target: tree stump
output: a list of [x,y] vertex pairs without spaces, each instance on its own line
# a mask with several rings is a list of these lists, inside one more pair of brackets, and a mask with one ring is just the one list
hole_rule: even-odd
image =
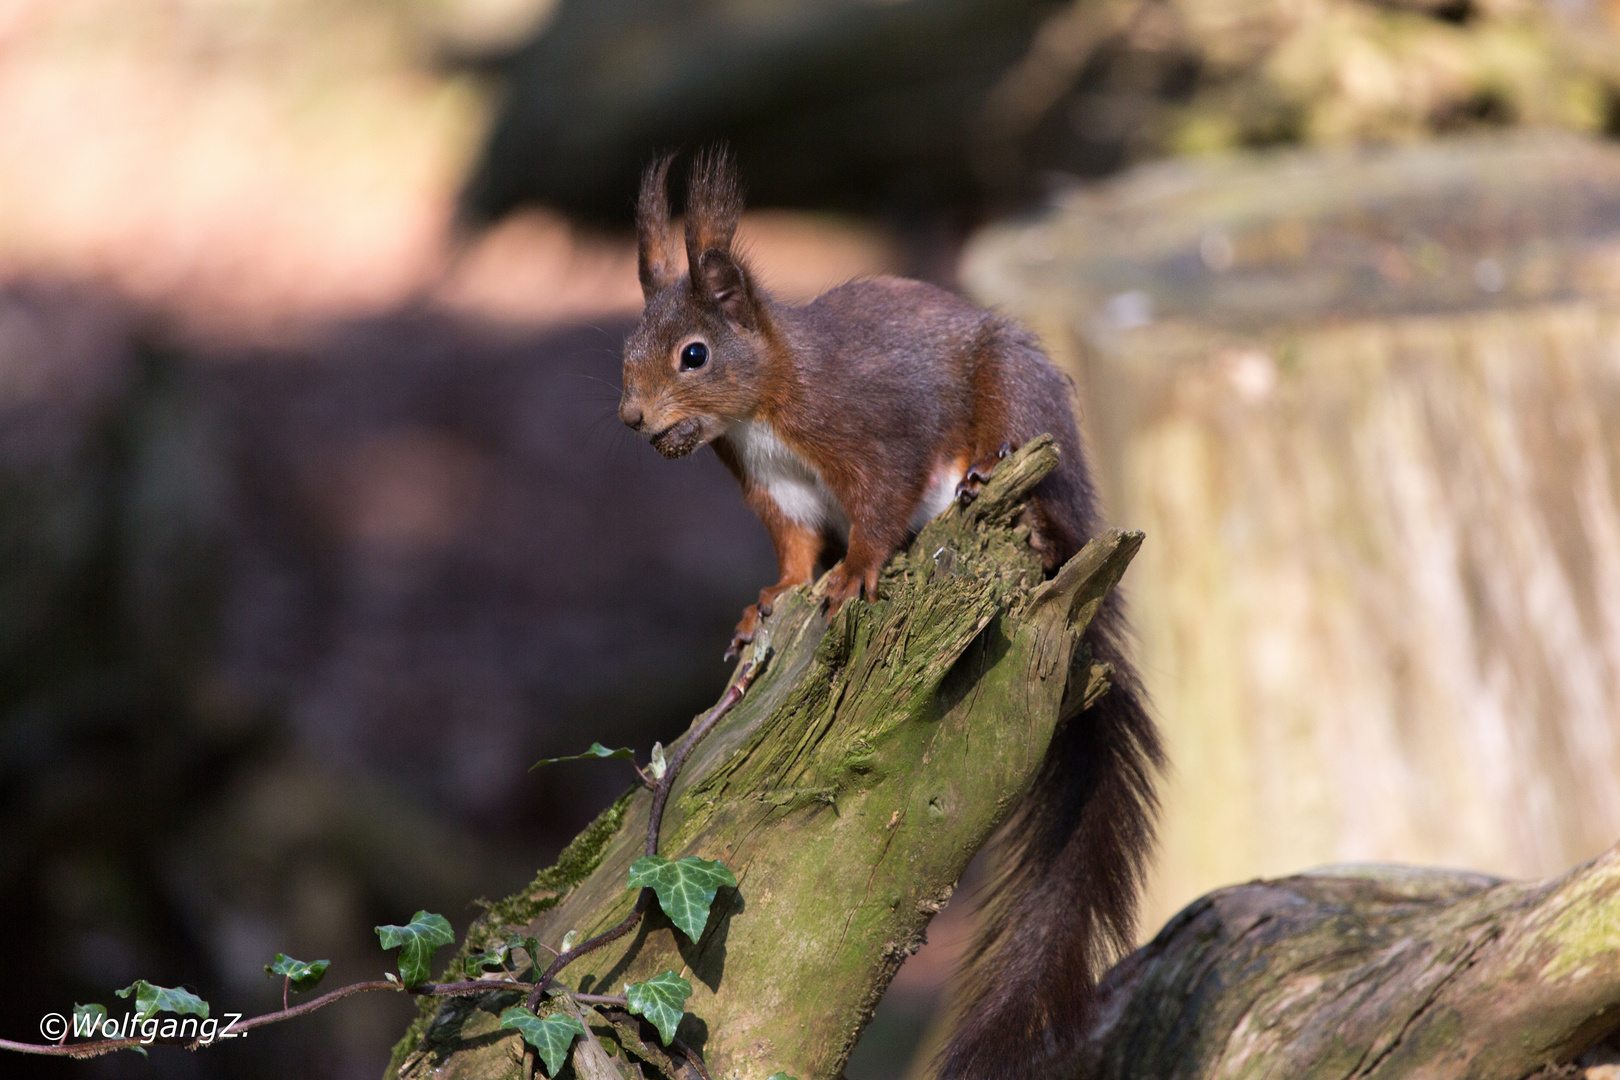
[[1130,600],[1143,670],[1177,767],[1167,781],[1160,869],[1145,910],[1150,928],[1211,887],[1346,860],[1466,866],[1512,877],[1547,877],[1606,849],[1620,834],[1620,272],[1620,152],[1611,145],[1546,135],[1457,141],[1358,153],[1301,153],[1170,163],[1065,197],[1041,220],[988,230],[968,252],[963,275],[973,291],[1032,325],[1076,373],[1112,519],[1149,535]]
[[[1014,522],[1020,499],[1056,459],[1045,437],[1005,462],[977,503],[947,512],[886,568],[880,602],[848,605],[827,625],[814,590],[796,590],[776,611],[748,660],[770,655],[762,677],[697,747],[674,787],[659,846],[662,854],[722,859],[739,881],[721,894],[696,942],[654,913],[629,935],[564,970],[564,986],[581,994],[605,994],[673,968],[696,988],[676,1035],[705,1054],[710,1076],[833,1080],[902,959],[915,950],[960,873],[1034,775],[1067,693],[1106,694],[1107,671],[1076,652],[1084,628],[1135,552],[1141,535],[1112,533],[1091,544],[1047,583]],[[1103,1080],[1239,1077],[1461,1077],[1512,1080],[1573,1060],[1620,1025],[1620,849],[1549,883],[1512,883],[1478,874],[1381,866],[1346,867],[1224,889],[1195,902],[1105,977],[1082,1076]],[[642,850],[651,795],[637,788],[616,803],[526,890],[495,905],[468,935],[461,957],[519,931],[559,947],[570,930],[582,940],[620,921],[633,903],[627,870]],[[396,1048],[390,1080],[520,1076],[521,1043],[497,1018],[522,995],[498,990],[432,1003]],[[572,1067],[579,1077],[656,1076],[692,1080],[697,1071],[660,1049],[650,1027],[582,1008],[572,997],[561,999],[595,1037]]]
[[[766,626],[771,652],[762,676],[697,747],[674,787],[664,816],[659,854],[722,860],[739,882],[718,895],[705,932],[693,942],[655,911],[632,933],[564,970],[561,981],[575,992],[617,994],[620,984],[675,969],[695,987],[677,1036],[701,1051],[713,1076],[767,1077],[781,1071],[804,1080],[834,1079],[900,962],[920,945],[927,922],[946,901],[964,868],[1032,780],[1052,734],[1074,669],[1087,679],[1074,693],[1106,693],[1106,670],[1075,656],[1082,632],[1140,544],[1140,534],[1112,533],[1090,544],[1048,582],[1015,519],[1027,491],[1057,463],[1057,448],[1045,435],[1003,462],[975,503],[946,511],[885,569],[877,603],[847,603],[829,625],[816,590],[798,589],[780,600]],[[639,788],[618,801],[525,891],[493,906],[467,936],[472,951],[519,929],[556,949],[570,930],[583,940],[622,920],[637,897],[626,881],[631,862],[643,853],[650,794]],[[493,1078],[512,1074],[518,1035],[498,1028],[498,1016],[518,995],[496,993],[446,1002],[424,1018],[396,1048],[392,1077]],[[603,1026],[604,1043],[634,1049],[634,1037]]]

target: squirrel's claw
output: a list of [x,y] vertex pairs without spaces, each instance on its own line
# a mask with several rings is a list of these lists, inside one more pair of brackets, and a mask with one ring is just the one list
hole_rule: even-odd
[[771,615],[774,609],[774,601],[783,589],[781,585],[761,591],[760,599],[756,603],[745,608],[723,659],[728,662],[740,656],[743,648],[753,641],[760,622]]
[[955,496],[958,503],[967,504],[975,500],[1001,460],[1006,458],[1018,448],[1009,441],[1003,441],[996,453],[988,455],[970,465],[956,488]]
[[847,600],[864,596],[868,600],[876,600],[881,566],[875,566],[864,572],[849,569],[846,564],[841,563],[828,574],[825,595],[822,605],[822,611],[829,620],[834,617]]
[[769,614],[769,610],[761,612],[759,603],[745,608],[723,659],[728,662],[737,658],[745,646],[752,642],[761,618]]

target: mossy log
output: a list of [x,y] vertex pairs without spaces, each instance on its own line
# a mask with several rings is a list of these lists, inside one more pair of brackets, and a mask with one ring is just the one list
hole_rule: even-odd
[[1151,943],[1116,966],[1104,980],[1102,1005],[1091,1033],[1088,1077],[1098,1080],[1179,1080],[1192,1077],[1389,1078],[1443,1077],[1476,1080],[1521,1080],[1546,1069],[1549,1076],[1579,1075],[1555,1068],[1575,1060],[1620,1026],[1620,847],[1550,882],[1507,882],[1480,874],[1387,866],[1351,866],[1218,890],[1182,910]]
[[[1045,583],[1015,522],[1020,499],[1056,459],[1044,438],[1005,463],[977,503],[941,517],[886,569],[880,602],[849,605],[828,625],[813,589],[790,594],[767,625],[774,643],[763,675],[695,751],[674,789],[661,836],[662,854],[723,859],[739,882],[719,895],[704,934],[694,944],[660,915],[564,972],[567,987],[599,995],[673,968],[695,985],[678,1037],[702,1051],[712,1076],[835,1078],[899,963],[915,949],[964,868],[1032,778],[1068,693],[1105,694],[1107,672],[1076,654],[1084,628],[1139,546],[1139,534],[1109,533]],[[1102,1080],[1197,1077],[1462,1077],[1515,1080],[1574,1059],[1614,1031],[1620,1016],[1620,848],[1556,881],[1521,884],[1470,873],[1374,866],[1341,868],[1220,890],[1195,902],[1106,976],[1082,1075]],[[469,934],[462,955],[521,930],[557,947],[571,930],[583,938],[618,922],[634,902],[627,869],[643,849],[650,793],[637,788],[619,800],[526,890],[494,906]],[[433,1002],[397,1047],[389,1078],[523,1076],[519,1040],[497,1021],[516,993]],[[593,1039],[576,1075],[613,1076],[626,1056],[644,1064],[621,1075],[697,1076],[651,1033],[583,1009]]]
[[[941,515],[886,568],[876,603],[849,603],[828,623],[816,590],[797,590],[782,599],[766,625],[774,650],[754,686],[697,747],[673,788],[661,829],[660,854],[723,860],[739,883],[719,894],[701,939],[693,943],[654,910],[635,932],[565,969],[561,982],[580,993],[617,993],[622,984],[674,969],[695,986],[678,1037],[702,1052],[712,1076],[763,1078],[781,1071],[804,1080],[836,1077],[900,962],[920,945],[927,922],[947,900],[963,870],[1030,783],[1050,740],[1074,670],[1084,674],[1073,693],[1102,694],[1108,673],[1076,655],[1084,628],[1137,549],[1140,534],[1111,533],[1090,545],[1048,582],[1016,521],[1023,497],[1058,460],[1052,441],[1042,436],[1002,463],[976,502]],[[626,885],[629,864],[643,853],[651,794],[638,788],[620,800],[527,890],[493,907],[467,936],[473,950],[519,929],[556,948],[571,930],[583,940],[623,919],[637,897]],[[498,1015],[518,997],[499,993],[447,1002],[423,1018],[397,1047],[390,1077],[491,1078],[515,1075],[519,1038],[498,1028]],[[636,1035],[603,1027],[604,1042],[624,1042]]]

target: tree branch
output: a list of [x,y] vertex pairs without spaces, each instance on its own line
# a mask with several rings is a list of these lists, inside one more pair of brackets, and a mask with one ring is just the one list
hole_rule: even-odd
[[[1050,583],[1015,523],[1026,494],[1057,461],[1057,449],[1043,436],[1001,463],[974,503],[947,511],[886,567],[877,602],[847,604],[830,623],[821,615],[818,590],[796,590],[780,598],[767,624],[776,653],[752,690],[730,712],[680,745],[686,765],[668,786],[658,853],[722,860],[738,878],[738,889],[721,892],[699,941],[690,941],[653,906],[613,943],[576,963],[580,990],[601,990],[676,969],[695,986],[679,1036],[715,1075],[835,1077],[894,971],[916,946],[969,860],[1004,818],[1033,777],[1056,725],[1081,634],[1100,597],[1118,580],[1141,538],[1116,532],[1098,540]],[[548,940],[624,926],[642,899],[626,887],[629,864],[646,852],[645,833],[661,799],[635,790],[564,857],[577,872],[547,871],[533,890],[501,902],[469,936],[469,949],[519,930]],[[395,1076],[498,1077],[509,1067],[509,1039],[488,1007],[467,999],[442,1005],[396,1049]]]

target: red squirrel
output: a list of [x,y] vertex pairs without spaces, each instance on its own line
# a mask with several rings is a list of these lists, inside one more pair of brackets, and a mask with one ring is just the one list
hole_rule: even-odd
[[[734,167],[722,152],[697,158],[688,184],[683,260],[671,235],[666,157],[644,174],[637,210],[638,270],[646,307],[625,345],[620,419],[672,459],[709,445],[740,482],[745,500],[768,528],[781,574],[742,615],[728,657],[748,642],[783,591],[811,582],[829,541],[845,541],[845,557],[827,573],[826,612],[857,596],[875,597],[881,568],[918,528],[957,497],[970,498],[1007,450],[1048,431],[1061,449],[1060,465],[1034,488],[1027,512],[1032,544],[1050,575],[1099,530],[1097,509],[1072,410],[1072,387],[1025,331],[937,286],[882,276],[839,285],[801,307],[775,301],[762,288],[733,243],[743,204]],[[1122,608],[1111,600],[1086,632],[1092,658],[1113,665],[1112,688],[1086,711],[1062,718],[1038,775],[1001,837],[1001,875],[990,891],[967,970],[956,1029],[937,1064],[943,1080],[1049,1078],[1072,1069],[1101,967],[1131,945],[1136,904],[1154,831],[1154,779],[1163,762],[1162,746],[1125,650]]]

